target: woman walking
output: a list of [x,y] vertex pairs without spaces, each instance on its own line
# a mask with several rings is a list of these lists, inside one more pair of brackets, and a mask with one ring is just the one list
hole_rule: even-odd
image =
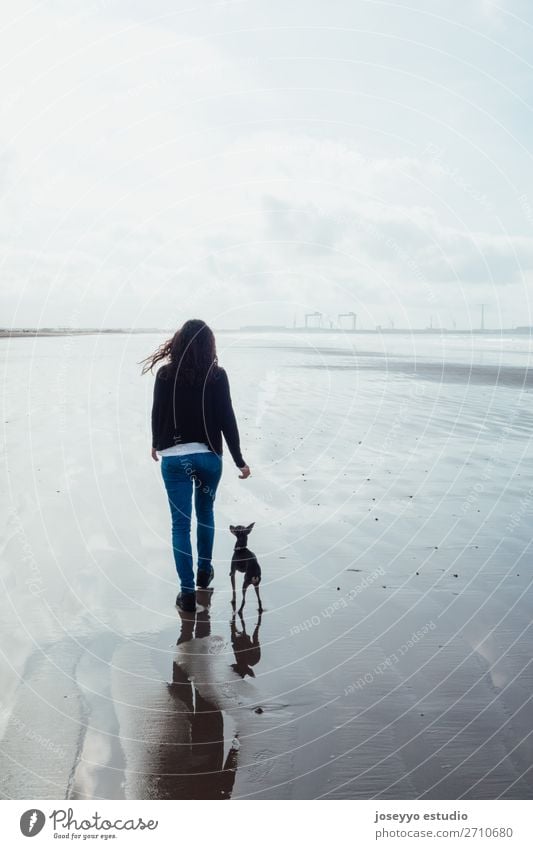
[[[152,458],[157,462],[161,456],[161,472],[168,497],[172,521],[172,547],[181,590],[176,599],[177,607],[191,612],[196,609],[196,586],[206,589],[214,578],[212,559],[215,526],[214,519],[214,502],[222,471],[222,434],[235,464],[241,470],[240,478],[245,480],[251,473],[241,454],[239,433],[233,409],[227,372],[218,364],[214,334],[204,321],[192,318],[145,360],[142,374],[152,370],[160,360],[169,360],[158,369],[155,380],[151,418],[152,432]],[[191,542],[191,524],[193,493],[197,525],[197,574],[195,583]]]

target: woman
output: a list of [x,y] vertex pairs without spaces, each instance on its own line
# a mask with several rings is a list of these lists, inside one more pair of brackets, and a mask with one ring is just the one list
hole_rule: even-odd
[[190,612],[196,610],[196,595],[190,534],[193,490],[197,525],[198,568],[196,586],[206,589],[214,578],[214,570],[211,563],[214,539],[214,502],[217,488],[222,472],[222,433],[237,467],[241,470],[240,479],[246,479],[251,471],[241,455],[239,433],[232,404],[227,373],[218,363],[214,333],[203,320],[190,319],[151,355],[143,360],[142,375],[162,360],[169,360],[157,370],[154,387],[152,413],[152,458],[157,462],[161,455],[161,470],[168,497],[172,520],[172,541],[174,557],[181,588],[176,600],[177,607]]

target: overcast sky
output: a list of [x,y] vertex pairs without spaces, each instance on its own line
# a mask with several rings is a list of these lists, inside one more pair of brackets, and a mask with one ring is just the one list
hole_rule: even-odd
[[202,317],[215,328],[261,323],[302,324],[305,312],[322,311],[326,325],[340,312],[355,311],[363,329],[377,325],[478,327],[483,302],[488,326],[531,324],[529,295],[533,273],[533,66],[533,4],[524,0],[446,0],[366,0],[242,0],[220,3],[173,0],[60,0],[36,3],[4,0],[0,50],[0,184],[2,195],[0,230],[2,272],[0,326],[174,327],[190,317]]

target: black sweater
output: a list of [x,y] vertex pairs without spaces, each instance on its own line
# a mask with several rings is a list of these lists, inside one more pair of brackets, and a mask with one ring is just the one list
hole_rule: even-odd
[[195,441],[205,442],[211,450],[219,455],[223,454],[222,439],[223,434],[235,464],[241,469],[246,464],[240,450],[240,438],[232,403],[228,378],[225,369],[219,366],[211,378],[197,386],[177,385],[168,366],[164,365],[158,371],[155,378],[151,419],[152,427],[152,447],[160,451],[173,445]]

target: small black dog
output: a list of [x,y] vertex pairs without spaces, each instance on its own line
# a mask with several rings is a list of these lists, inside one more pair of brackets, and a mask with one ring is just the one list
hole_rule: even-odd
[[229,529],[237,538],[231,564],[230,576],[233,590],[232,603],[234,609],[236,604],[235,583],[235,571],[244,572],[243,591],[242,603],[239,612],[244,608],[246,592],[249,586],[253,585],[256,592],[259,606],[258,608],[259,612],[263,611],[259,590],[259,586],[261,579],[261,569],[255,555],[247,547],[247,539],[249,534],[254,526],[255,522],[246,527],[241,525],[234,526],[230,524]]

